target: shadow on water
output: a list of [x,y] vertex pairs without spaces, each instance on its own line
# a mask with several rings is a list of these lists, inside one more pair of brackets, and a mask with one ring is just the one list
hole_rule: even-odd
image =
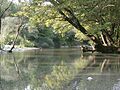
[[114,54],[110,54],[90,53],[83,53],[77,48],[78,49],[75,48],[71,49],[45,49],[41,52],[40,50],[32,50],[24,52],[18,52],[10,54],[0,54],[0,90],[120,90],[120,55]]

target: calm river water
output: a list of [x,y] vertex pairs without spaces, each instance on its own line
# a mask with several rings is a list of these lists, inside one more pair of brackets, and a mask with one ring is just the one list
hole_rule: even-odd
[[50,49],[36,50],[32,50],[21,52],[15,52],[10,54],[2,53],[0,55],[0,90],[120,90],[120,55],[118,54],[110,54],[90,53],[82,53],[79,48],[73,48],[71,49]]

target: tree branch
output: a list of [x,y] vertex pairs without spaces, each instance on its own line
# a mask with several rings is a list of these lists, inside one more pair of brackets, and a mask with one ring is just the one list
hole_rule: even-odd
[[12,4],[12,1],[14,0],[12,0],[8,6],[9,7],[5,8],[5,9],[2,13],[1,11],[2,14],[0,16],[0,20],[2,18],[4,14],[9,8]]
[[16,41],[19,35],[20,31],[21,28],[23,24],[21,23],[18,28],[17,30],[17,34],[16,37],[13,42],[13,46],[11,48],[8,52],[12,52],[13,48],[14,49]]
[[2,0],[0,3],[1,7],[4,0]]
[[66,8],[63,9],[68,12],[70,16],[68,18],[67,14],[66,16],[64,12],[63,14],[63,11],[60,9],[58,9],[58,12],[63,16],[64,20],[66,20],[67,21],[77,29],[79,30],[85,35],[91,39],[91,40],[97,44],[101,44],[101,42],[93,35],[88,34],[87,30],[79,23],[79,21],[75,16],[73,12],[70,12],[72,11]]

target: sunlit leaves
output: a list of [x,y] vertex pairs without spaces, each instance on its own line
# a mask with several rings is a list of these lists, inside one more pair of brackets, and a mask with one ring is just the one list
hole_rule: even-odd
[[80,24],[84,27],[85,27],[87,33],[91,35],[98,36],[100,35],[101,31],[101,29],[105,29],[108,31],[113,31],[111,30],[110,30],[112,26],[111,26],[114,22],[116,26],[115,29],[120,26],[119,21],[120,21],[119,16],[120,16],[119,11],[120,13],[120,8],[119,1],[115,0],[54,0],[46,1],[46,5],[44,0],[32,0],[34,1],[28,4],[24,5],[23,6],[21,10],[20,15],[28,18],[29,22],[34,26],[44,25],[48,26],[52,26],[57,32],[62,34],[62,36],[64,36],[63,33],[67,32],[66,31],[74,29],[73,25],[70,22],[68,23],[64,16],[59,13],[59,10],[61,10],[65,15],[68,18],[74,22],[75,22],[73,17],[71,15],[69,11],[65,10],[66,8],[71,11],[71,12],[78,20]]

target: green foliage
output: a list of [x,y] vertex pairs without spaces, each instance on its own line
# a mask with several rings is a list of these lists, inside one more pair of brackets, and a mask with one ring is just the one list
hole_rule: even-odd
[[41,27],[43,26],[36,28],[37,29],[33,31],[28,33],[27,34],[26,38],[32,42],[34,42],[34,46],[39,47],[47,48],[54,47],[54,44],[52,40],[53,36],[53,32],[51,28],[47,27]]
[[[8,44],[10,45],[13,44],[14,39],[15,40],[17,32],[18,26],[20,22],[19,18],[15,17],[7,17],[3,19],[2,20],[2,36],[1,39],[2,37],[1,42],[3,44],[9,45]],[[28,47],[32,46],[30,47],[34,46],[34,44],[28,40],[23,37],[25,36],[20,36],[17,38],[16,45],[18,45],[27,47],[30,46]],[[25,35],[26,33],[27,35],[27,31],[25,34],[25,30],[23,30]]]
[[[22,8],[21,11],[17,13],[17,15],[22,16],[23,16],[27,17],[31,24],[35,26],[41,24],[45,24],[48,26],[52,26],[56,31],[57,32],[61,34],[66,34],[65,33],[66,31],[71,30],[72,30],[74,25],[67,23],[69,22],[64,21],[65,19],[65,17],[59,13],[59,10],[61,10],[68,18],[72,20],[71,14],[66,10],[65,9],[65,8],[71,11],[74,15],[79,21],[79,23],[83,26],[84,26],[88,33],[88,34],[93,35],[96,37],[101,37],[100,35],[102,31],[100,30],[104,29],[108,32],[112,32],[111,33],[115,30],[116,30],[114,33],[118,33],[116,31],[118,31],[120,27],[119,23],[120,9],[120,1],[118,0],[81,0],[60,0],[62,1],[56,0],[50,0],[49,3],[51,2],[51,4],[45,5],[46,1],[45,3],[44,0],[32,0],[34,1],[29,4],[25,4]],[[114,38],[116,37],[120,37],[119,35],[117,35],[113,34],[115,35],[110,35],[113,40],[118,42],[118,40]],[[114,30],[111,29],[111,28],[114,23],[115,25]],[[83,38],[85,37],[83,36],[82,36]],[[74,23],[76,23],[75,21]],[[81,36],[80,37],[81,39]]]
[[[16,35],[7,35],[6,39],[5,37],[5,42],[3,42],[7,45],[8,44],[9,45],[13,44],[13,42],[16,37]],[[21,40],[19,37],[16,43],[17,45],[20,44],[20,40]]]
[[[0,0],[0,17],[3,13],[4,15],[2,16],[2,18],[7,16],[11,16],[11,14],[13,14],[16,13],[19,10],[19,5],[17,5],[13,3],[11,1],[8,1],[8,0]],[[7,8],[8,8],[8,9]],[[7,10],[6,9],[7,9]]]
[[34,47],[34,43],[28,40],[21,37],[21,40],[19,46],[24,47]]
[[60,48],[61,47],[62,39],[61,35],[59,33],[55,33],[53,39],[55,49],[56,48]]
[[[17,45],[23,47],[33,47],[35,45],[33,43],[26,39],[26,40],[23,38],[19,36],[16,41],[15,45]],[[7,45],[12,45],[14,40],[15,40],[16,36],[15,34],[11,34],[7,35],[7,37],[5,39],[4,44]]]
[[18,31],[16,31],[20,22],[20,19],[16,17],[4,17],[6,18],[2,19],[2,26],[1,24],[2,28],[1,26],[1,32],[4,37],[8,35],[10,33],[16,33]]
[[[27,40],[26,43],[29,41],[30,42],[34,43],[34,46],[39,47],[60,47],[60,45],[65,45],[72,46],[77,44],[75,43],[79,44],[78,41],[88,38],[83,34],[82,34],[78,31],[77,33],[73,24],[69,23],[68,22],[62,14],[60,14],[59,10],[63,12],[65,15],[67,17],[73,21],[73,23],[77,24],[73,17],[72,18],[71,13],[76,17],[80,24],[82,26],[86,29],[87,33],[86,35],[93,35],[102,43],[101,33],[103,33],[105,37],[104,38],[104,39],[108,38],[108,40],[105,40],[111,42],[110,38],[111,39],[112,38],[115,44],[113,45],[118,46],[119,46],[119,37],[120,39],[119,31],[120,27],[119,22],[119,16],[120,8],[119,1],[113,0],[103,1],[105,0],[99,1],[101,0],[68,0],[63,0],[59,1],[55,0],[51,0],[46,2],[43,0],[34,0],[31,2],[27,2],[17,5],[11,5],[10,9],[8,9],[13,11],[9,11],[13,13],[12,15],[20,17],[24,17],[24,22],[29,26],[22,31],[21,33],[21,37]],[[6,26],[6,30],[4,31],[3,36],[7,35],[8,33],[15,33],[16,26],[12,25],[13,24],[8,21],[12,21],[8,19],[7,18],[8,24],[10,26]],[[75,32],[75,34],[72,34],[68,33],[72,30],[76,31]],[[71,12],[70,14],[66,9],[70,10]],[[108,33],[108,37],[107,35],[104,31],[104,30]],[[35,27],[30,29],[29,28],[29,27]],[[15,14],[14,14],[17,10],[18,12]],[[4,27],[5,24],[1,26]],[[10,27],[10,31],[9,29],[8,27]],[[78,28],[77,28],[77,29],[81,30]],[[8,29],[9,31],[9,32],[7,31]],[[32,45],[31,43],[30,47]],[[45,4],[48,3],[50,4]]]
[[[20,33],[18,38],[16,42],[16,45],[19,45],[23,47],[29,47],[31,46],[47,48],[51,48],[55,47],[56,48],[60,48],[62,44],[63,45],[68,45],[69,43],[67,42],[70,42],[66,40],[67,37],[69,37],[69,35],[67,36],[63,34],[60,33],[62,32],[56,32],[56,30],[54,28],[41,25],[34,27],[30,26],[29,23],[26,23],[23,29],[24,30],[20,30]],[[17,31],[16,31],[20,22],[19,18],[15,17],[6,17],[6,18],[2,20],[2,34],[3,38],[1,43],[8,44],[12,44],[16,37]],[[71,42],[75,42],[74,41],[73,39]],[[75,45],[74,43],[72,44]],[[74,36],[73,38],[75,38]]]

